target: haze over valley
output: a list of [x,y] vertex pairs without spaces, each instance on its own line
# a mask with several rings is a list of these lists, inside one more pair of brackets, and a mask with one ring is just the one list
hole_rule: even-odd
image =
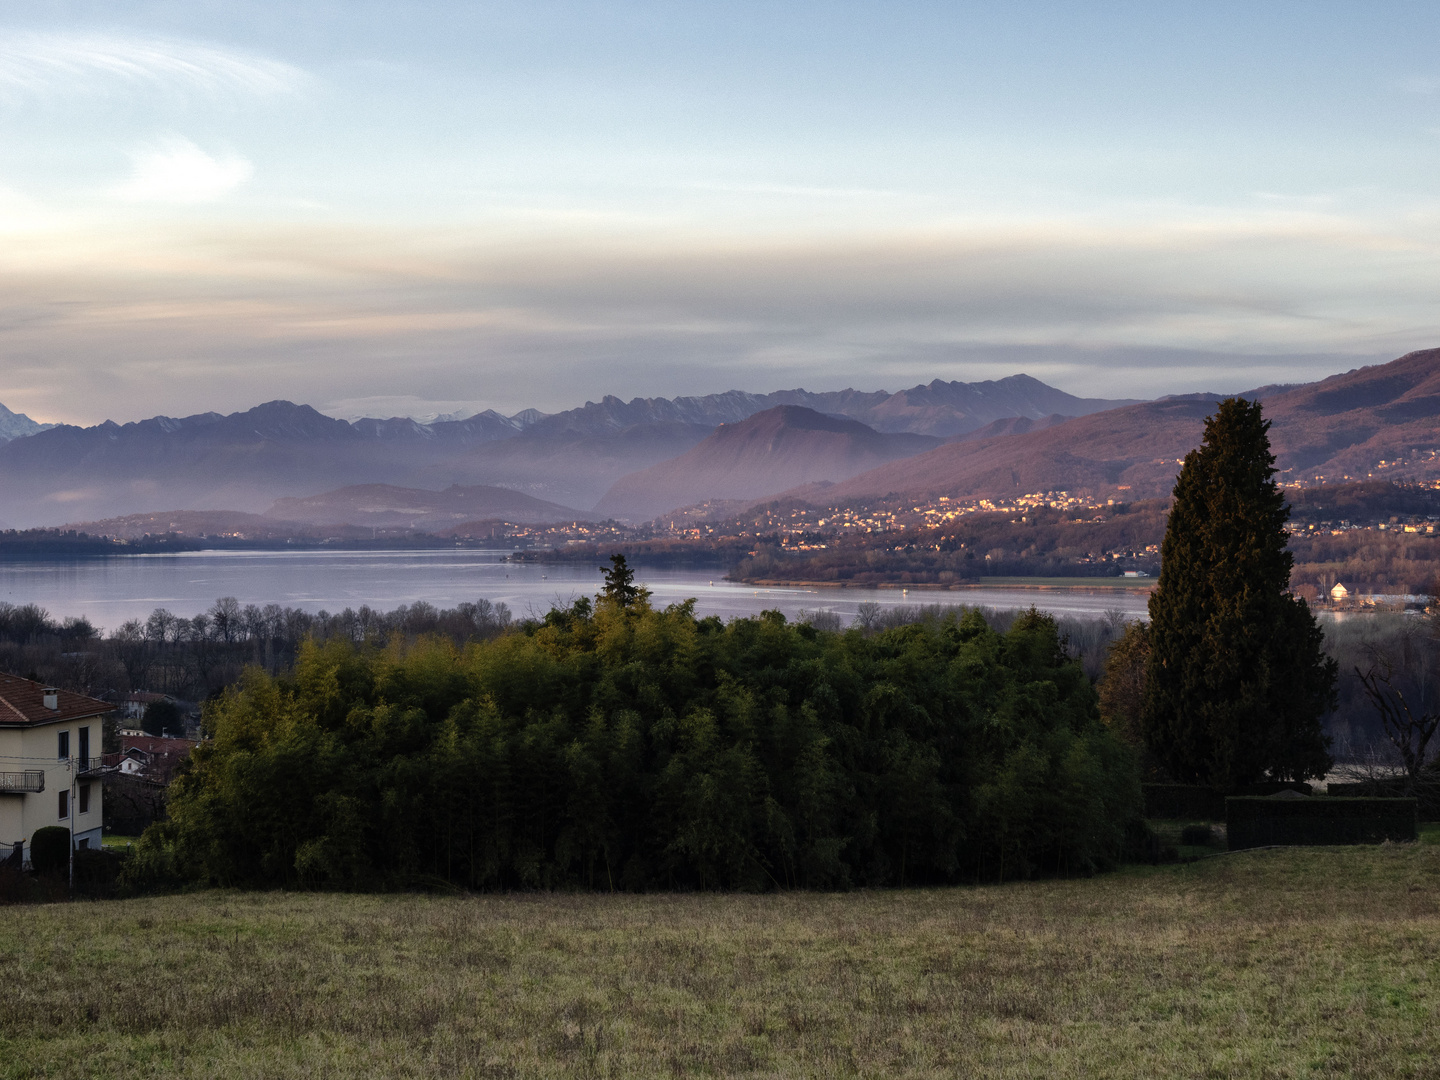
[[[756,498],[808,481],[845,479],[883,460],[909,455],[998,421],[1082,415],[1126,402],[1077,398],[1021,374],[990,383],[932,383],[896,393],[786,391],[764,395],[736,392],[693,398],[613,398],[548,416],[531,409],[506,418],[490,410],[464,419],[422,423],[408,418],[340,420],[280,399],[228,417],[215,413],[80,428],[66,425],[0,444],[0,521],[6,527],[32,527],[167,511],[234,511],[265,515],[281,499],[311,499],[339,488],[380,484],[434,491],[456,486],[508,488],[553,505],[511,510],[515,503],[471,501],[472,517],[529,520],[585,515],[624,477],[682,456],[717,430],[778,409],[779,430],[816,422],[820,414],[853,420],[837,441],[800,450],[779,473],[766,458],[779,447],[753,453],[740,472],[761,470],[743,481],[745,493]],[[640,506],[619,506],[620,516],[647,516],[720,493],[686,477],[683,463],[667,496]],[[332,509],[317,510],[310,523],[339,524]],[[277,516],[302,521],[294,505],[286,502]]]

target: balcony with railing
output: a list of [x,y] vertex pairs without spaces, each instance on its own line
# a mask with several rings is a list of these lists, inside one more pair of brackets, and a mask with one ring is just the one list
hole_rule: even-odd
[[0,794],[29,794],[40,793],[45,790],[45,774],[43,770],[0,771]]

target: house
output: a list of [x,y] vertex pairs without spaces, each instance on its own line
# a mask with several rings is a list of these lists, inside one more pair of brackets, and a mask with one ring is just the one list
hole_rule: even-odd
[[107,826],[116,834],[137,835],[153,822],[164,817],[168,785],[178,766],[188,758],[196,743],[186,739],[163,738],[121,731],[120,736],[121,751],[104,757],[108,774],[106,797]]
[[1349,592],[1343,584],[1337,582],[1330,591],[1330,595],[1333,601],[1337,603],[1341,602],[1348,598]]
[[160,702],[171,702],[175,700],[164,694],[148,692],[135,692],[125,695],[122,701],[123,717],[128,720],[142,720],[147,707],[152,704]]
[[102,729],[101,716],[115,708],[110,703],[12,675],[0,674],[0,846],[28,843],[37,829],[47,826],[68,827],[76,847],[99,847],[102,838],[103,786],[100,781]]
[[187,758],[197,743],[189,739],[159,737],[122,730],[119,734],[121,750],[118,754],[105,755],[104,761],[105,767],[116,769],[121,775],[142,777],[163,784],[168,783],[178,765]]
[[[132,747],[127,750],[115,756],[116,760],[115,766],[121,776],[142,776],[148,771],[151,755],[136,747]],[[106,755],[106,766],[110,765],[110,755]]]
[[200,711],[196,704],[167,694],[142,691],[126,694],[120,702],[122,733],[139,734],[144,733],[141,724],[151,706],[164,705],[173,707],[174,718],[163,723],[167,735],[182,736],[197,730]]

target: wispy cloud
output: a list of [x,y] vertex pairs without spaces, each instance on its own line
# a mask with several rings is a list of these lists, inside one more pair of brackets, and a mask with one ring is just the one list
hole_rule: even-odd
[[290,64],[238,50],[180,39],[49,33],[16,34],[0,41],[0,99],[15,100],[40,96],[71,96],[104,95],[125,89],[208,95],[276,95],[296,92],[312,79],[306,72]]
[[132,152],[132,172],[130,178],[118,191],[120,198],[140,202],[199,203],[215,201],[250,179],[254,171],[250,161],[235,155],[213,157],[191,141],[176,137]]

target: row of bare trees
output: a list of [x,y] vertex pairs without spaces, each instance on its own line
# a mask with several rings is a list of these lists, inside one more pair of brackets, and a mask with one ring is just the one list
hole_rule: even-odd
[[444,610],[422,601],[386,612],[366,606],[334,613],[314,613],[278,605],[242,605],[234,597],[223,597],[204,612],[188,618],[157,607],[146,620],[130,620],[106,636],[82,619],[57,620],[33,604],[21,608],[0,604],[0,669],[103,696],[145,689],[193,701],[204,700],[238,679],[245,666],[258,666],[273,675],[289,669],[307,638],[386,644],[393,639],[437,635],[458,642],[495,637],[514,622],[508,607],[482,599]]

